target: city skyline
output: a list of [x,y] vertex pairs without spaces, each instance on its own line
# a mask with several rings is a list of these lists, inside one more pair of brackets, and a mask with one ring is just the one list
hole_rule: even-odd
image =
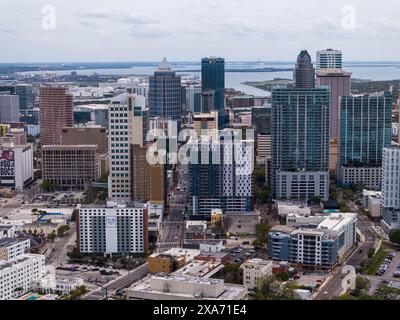
[[[400,9],[400,4],[393,0],[386,0],[378,4],[371,1],[341,1],[325,4],[319,9],[315,0],[305,0],[299,9],[294,0],[281,3],[270,3],[254,0],[249,3],[241,0],[197,3],[193,1],[169,1],[167,7],[157,5],[155,1],[141,2],[138,10],[138,3],[124,0],[116,1],[111,5],[105,1],[68,2],[54,1],[51,5],[41,1],[20,1],[16,3],[1,3],[2,12],[10,12],[0,23],[0,41],[8,45],[0,47],[0,61],[9,63],[22,62],[127,61],[159,61],[160,51],[172,61],[188,61],[197,60],[204,56],[223,56],[228,61],[258,61],[288,61],[305,47],[312,53],[324,48],[346,48],[343,53],[348,61],[398,61],[396,54],[399,48],[396,40],[400,25],[396,19],[396,8]],[[381,50],[383,33],[390,44],[391,50]],[[112,50],[122,43],[126,46],[124,50]],[[105,43],[110,49],[104,51]],[[313,6],[314,10],[308,10],[308,6]]]

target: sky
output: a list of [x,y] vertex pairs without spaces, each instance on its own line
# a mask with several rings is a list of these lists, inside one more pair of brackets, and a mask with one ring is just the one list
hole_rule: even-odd
[[229,61],[294,61],[300,50],[307,49],[313,57],[318,49],[333,48],[343,50],[344,61],[400,61],[400,0],[338,0],[332,1],[308,0],[119,0],[0,0],[0,63],[27,62],[89,62],[112,61],[160,61],[164,55],[171,61],[197,61],[206,56],[223,56]]

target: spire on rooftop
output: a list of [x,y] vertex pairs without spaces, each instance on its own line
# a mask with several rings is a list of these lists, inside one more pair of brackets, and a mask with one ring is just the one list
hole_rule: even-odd
[[169,63],[166,58],[165,56],[162,61],[161,61],[159,65],[158,70],[167,71],[171,71],[172,69],[171,65]]

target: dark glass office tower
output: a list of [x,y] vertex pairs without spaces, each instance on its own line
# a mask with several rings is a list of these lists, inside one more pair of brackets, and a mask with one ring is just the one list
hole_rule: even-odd
[[224,128],[226,123],[225,108],[225,98],[224,94],[225,90],[225,60],[222,58],[202,58],[202,91],[214,91],[214,99],[215,101],[214,106],[218,114],[218,120],[219,128],[222,129]]
[[315,70],[311,60],[310,56],[306,50],[300,52],[297,58],[297,63],[295,67],[294,73],[295,87],[301,89],[307,89],[315,87]]
[[149,92],[148,97],[149,101],[150,113],[151,117],[159,117],[163,119],[169,119],[179,121],[181,120],[182,108],[181,79],[172,68],[165,57],[154,74],[155,75],[149,77]]

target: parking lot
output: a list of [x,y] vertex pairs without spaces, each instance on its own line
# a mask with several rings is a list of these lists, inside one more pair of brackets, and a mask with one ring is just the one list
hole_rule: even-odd
[[124,270],[115,270],[108,268],[101,268],[93,266],[66,265],[65,265],[56,269],[56,274],[62,277],[71,277],[80,278],[84,280],[86,286],[92,289],[96,289],[103,286],[111,281],[115,280],[119,277],[127,274],[128,272]]
[[378,276],[386,276],[391,277],[395,276],[400,277],[400,259],[399,255],[393,252],[389,253],[388,253],[386,257],[376,274]]

